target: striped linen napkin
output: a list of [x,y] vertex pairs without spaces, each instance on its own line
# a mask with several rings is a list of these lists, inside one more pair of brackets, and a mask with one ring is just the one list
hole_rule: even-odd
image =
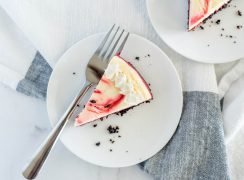
[[[146,13],[145,1],[132,1],[128,0],[111,2],[108,0],[102,2],[98,1],[94,3],[85,0],[81,1],[76,0],[71,2],[64,0],[20,2],[16,0],[11,1],[1,0],[0,3],[0,57],[0,82],[24,94],[45,100],[48,82],[52,69],[60,56],[74,43],[88,35],[106,30],[114,22],[124,25],[127,30],[143,35],[153,41],[158,45],[167,53],[174,63],[179,73],[183,85],[184,95],[184,105],[181,119],[178,127],[173,137],[167,145],[157,154],[153,157],[139,165],[142,169],[150,174],[156,179],[176,180],[177,179],[222,179],[220,180],[230,179],[230,175],[227,160],[226,143],[231,142],[242,129],[244,121],[244,60],[240,60],[235,62],[222,65],[203,64],[191,61],[182,57],[169,49],[161,42],[151,26]],[[244,176],[243,172],[236,172],[235,169],[236,164],[229,164],[234,173],[238,173]],[[125,9],[130,19],[124,16]],[[116,16],[111,16],[111,14],[116,14]]]

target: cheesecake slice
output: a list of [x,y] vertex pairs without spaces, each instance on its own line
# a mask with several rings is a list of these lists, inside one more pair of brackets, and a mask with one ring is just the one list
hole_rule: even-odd
[[225,5],[231,1],[229,0],[189,0],[189,15],[188,26],[188,30],[192,30],[193,29],[200,24],[205,20],[211,16],[216,13],[224,7],[227,6]]
[[96,88],[93,92],[88,102],[85,107],[80,114],[76,117],[75,122],[75,126],[79,126],[90,122],[121,111],[135,106],[152,99],[152,95],[148,85],[136,69],[129,63],[117,55],[111,59],[107,68],[104,74],[98,84]]

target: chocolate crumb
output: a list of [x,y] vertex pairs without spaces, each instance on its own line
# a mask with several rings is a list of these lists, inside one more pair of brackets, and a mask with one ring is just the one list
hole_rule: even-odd
[[149,84],[148,82],[148,86],[151,86],[150,82]]
[[222,37],[223,35],[221,32],[220,36]]
[[223,28],[220,30],[224,31],[226,29]]
[[238,9],[237,14],[238,16],[242,16],[242,12],[239,10]]
[[150,103],[150,100],[146,100],[148,101],[145,101],[145,103]]
[[80,107],[79,103],[78,105],[77,103],[77,107]]
[[121,116],[122,116],[128,112],[129,110],[134,108],[136,106],[132,106],[132,107],[122,110],[114,114]]
[[137,57],[134,58],[139,61],[140,59],[141,58],[137,56]]
[[121,138],[121,135],[118,135],[118,138]]
[[203,26],[199,26],[201,30],[204,30],[204,27]]
[[108,126],[107,130],[109,133],[110,134],[119,133],[119,127],[117,126],[113,127],[112,125],[109,125],[109,128]]
[[73,72],[73,76],[74,75],[77,73]]
[[215,22],[218,26],[220,24],[221,20],[219,19]]
[[149,57],[150,57],[150,54],[146,55]]
[[111,149],[108,151],[112,152],[114,150]]
[[232,42],[235,44],[236,44],[236,41]]
[[93,126],[94,128],[97,127],[97,124],[94,124]]
[[242,27],[242,25],[237,25],[236,27],[237,29],[241,29]]
[[100,119],[102,122],[104,118],[102,117]]
[[100,142],[98,142],[94,144],[97,146],[100,146]]
[[96,100],[90,100],[91,103],[96,103]]
[[213,21],[210,22],[213,23]]
[[83,108],[85,108],[85,105],[83,105]]
[[103,107],[108,108],[111,106],[111,105],[112,104],[108,104]]
[[115,141],[112,139],[110,139],[110,143],[111,141],[112,145]]
[[231,35],[228,36],[231,38],[233,38],[233,36]]
[[211,45],[207,44],[207,48],[208,47]]

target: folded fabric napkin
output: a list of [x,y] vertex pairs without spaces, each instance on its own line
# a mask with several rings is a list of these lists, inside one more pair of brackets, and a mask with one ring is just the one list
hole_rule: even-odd
[[[225,141],[230,142],[234,139],[243,126],[244,120],[243,113],[244,115],[244,60],[222,65],[215,66],[210,64],[205,64],[194,62],[182,57],[169,49],[162,43],[152,28],[148,19],[144,1],[132,1],[128,0],[112,2],[108,0],[100,1],[80,1],[76,0],[71,2],[66,0],[40,1],[30,1],[20,2],[16,0],[9,1],[5,0],[1,0],[0,3],[0,50],[1,54],[0,63],[0,81],[12,88],[24,94],[45,100],[48,81],[53,68],[58,59],[71,45],[90,34],[96,33],[107,30],[113,22],[123,25],[127,30],[144,36],[153,41],[167,53],[174,63],[180,75],[184,92],[184,105],[181,119],[178,127],[173,137],[163,149],[153,157],[141,164],[140,167],[151,175],[156,179],[165,179],[169,180],[184,179],[230,179],[226,153]],[[235,169],[236,164],[231,164],[231,171],[238,173],[244,176],[243,172],[236,172]]]

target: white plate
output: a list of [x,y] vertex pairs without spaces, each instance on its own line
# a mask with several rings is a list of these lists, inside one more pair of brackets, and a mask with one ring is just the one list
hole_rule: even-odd
[[[231,5],[237,5],[237,8],[229,7],[217,13],[212,19],[207,21],[207,23],[203,25],[206,29],[202,30],[198,28],[194,31],[187,32],[188,10],[188,0],[181,0],[177,1],[173,0],[147,0],[147,7],[149,16],[154,28],[167,45],[177,52],[186,57],[193,60],[208,63],[223,63],[232,61],[244,57],[244,15],[240,17],[236,15],[237,10],[241,10],[244,14],[244,0],[233,0]],[[220,25],[211,22],[211,20],[216,21],[217,19],[221,19]],[[232,35],[237,38],[225,38],[226,35]],[[239,30],[235,27],[242,24],[243,28]],[[221,37],[221,32],[224,36],[225,37]],[[226,29],[223,31],[220,29],[222,28]],[[236,40],[236,44],[232,43]]]
[[[107,120],[93,122],[80,127],[74,127],[74,120],[72,119],[64,130],[61,136],[61,140],[69,150],[82,159],[94,164],[107,167],[121,167],[133,165],[143,161],[152,156],[165,146],[175,131],[179,121],[182,109],[182,91],[180,81],[175,68],[166,55],[157,47],[149,41],[139,36],[131,34],[121,56],[133,64],[151,86],[154,99],[151,103],[145,103],[129,111],[122,117],[115,115],[111,115]],[[98,34],[87,38],[79,42],[73,46],[63,55],[54,69],[49,82],[47,100],[47,105],[49,117],[52,125],[58,120],[69,104],[81,88],[84,83],[85,77],[84,75],[86,64],[103,37],[103,34]],[[105,129],[110,125],[117,125],[120,127],[119,134],[111,135]],[[109,138],[116,140],[114,144],[110,143]],[[94,144],[99,141],[102,144],[98,147]],[[135,60],[136,55],[140,57],[140,61]],[[95,129],[92,124],[98,124]],[[144,57],[148,55],[149,53],[151,57]],[[123,136],[118,139],[118,135]],[[76,72],[75,76],[72,72]],[[109,149],[113,150],[111,153]]]

